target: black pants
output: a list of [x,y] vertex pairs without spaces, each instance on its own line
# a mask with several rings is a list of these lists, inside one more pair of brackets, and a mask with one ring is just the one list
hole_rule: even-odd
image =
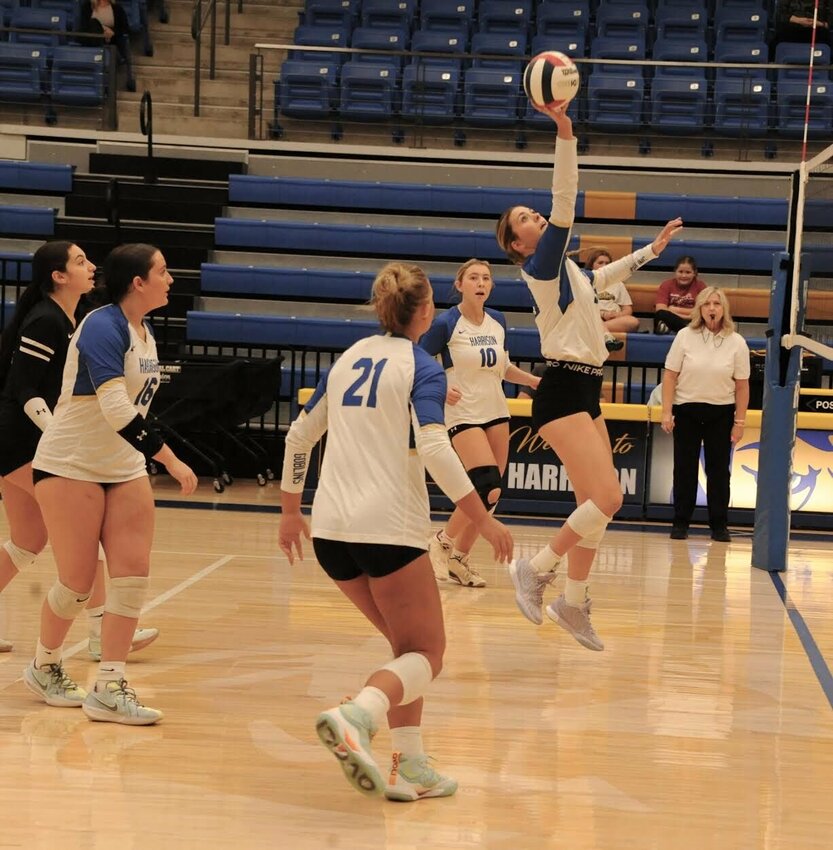
[[691,320],[683,318],[674,313],[669,310],[657,310],[654,315],[654,327],[656,332],[657,325],[660,321],[664,322],[671,331],[675,333],[687,326]]
[[685,525],[690,522],[696,503],[700,449],[702,444],[704,451],[707,482],[707,501],[710,527],[714,530],[727,527],[728,520],[728,509],[730,494],[731,433],[734,419],[734,405],[715,405],[703,403],[689,403],[673,406],[674,424],[673,436],[674,448],[673,489],[674,493],[674,522]]

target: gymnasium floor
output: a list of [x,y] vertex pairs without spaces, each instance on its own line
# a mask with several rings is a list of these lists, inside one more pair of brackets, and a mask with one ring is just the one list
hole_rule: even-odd
[[[770,575],[750,568],[749,535],[737,535],[731,545],[712,543],[701,533],[679,543],[658,532],[614,529],[605,540],[593,582],[595,625],[607,644],[603,654],[584,650],[550,621],[537,629],[517,613],[504,569],[490,564],[483,547],[474,553],[490,586],[481,590],[442,586],[449,642],[445,670],[430,692],[425,723],[427,744],[442,770],[459,778],[460,790],[454,798],[399,804],[364,798],[351,789],[313,731],[315,715],[354,690],[385,652],[385,644],[343,600],[311,559],[290,569],[276,546],[277,516],[269,511],[162,508],[158,510],[151,592],[143,623],[161,628],[160,640],[131,659],[127,674],[142,700],[167,712],[160,725],[143,729],[91,723],[76,709],[51,708],[36,701],[19,679],[35,643],[38,607],[55,574],[48,551],[0,597],[0,635],[16,641],[16,651],[0,657],[0,848],[145,850],[235,848],[442,850],[449,848],[612,850],[703,850],[806,850],[831,847],[833,762],[833,575],[831,542],[795,540],[783,602]],[[238,482],[224,496],[203,493],[203,501],[265,509],[278,503],[276,487],[260,489]],[[86,658],[83,616],[69,634],[66,668],[82,682],[92,681],[95,665]],[[514,527],[519,553],[532,553],[548,538],[541,524]],[[388,732],[381,731],[373,747],[383,765],[388,765]],[[175,494],[158,483],[160,500]]]

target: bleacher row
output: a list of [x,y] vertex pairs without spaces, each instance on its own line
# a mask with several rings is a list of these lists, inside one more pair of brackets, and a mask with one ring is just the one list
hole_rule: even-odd
[[[313,386],[328,359],[376,328],[372,321],[352,318],[321,318],[302,315],[294,304],[349,305],[367,302],[374,274],[371,270],[351,270],[350,257],[364,267],[371,256],[455,263],[474,255],[494,262],[495,285],[489,304],[505,312],[528,313],[532,305],[528,291],[501,254],[494,239],[493,222],[499,213],[518,199],[517,189],[300,178],[232,175],[229,186],[230,214],[216,220],[215,243],[219,251],[257,252],[259,265],[227,260],[201,266],[201,293],[211,301],[211,309],[193,310],[187,315],[187,337],[191,345],[242,351],[279,350],[286,356],[281,397],[290,404],[299,387]],[[754,228],[784,233],[788,206],[782,199],[586,191],[578,194],[578,219],[653,224],[681,214],[688,225],[747,230]],[[693,253],[704,273],[770,274],[774,253],[783,249],[783,240],[749,241],[729,238],[721,240],[680,240],[649,268],[670,270],[679,254]],[[610,358],[617,372],[608,391],[620,401],[643,402],[657,380],[672,337],[647,333],[620,335],[626,346]],[[763,349],[762,324],[768,316],[770,292],[765,288],[739,287],[726,290],[737,318],[755,323],[756,332],[747,339],[751,349]],[[593,236],[588,223],[573,239],[572,248],[603,244],[619,257],[651,240],[624,236]],[[541,359],[537,330],[529,326],[509,328],[509,347],[514,359],[530,362]],[[653,314],[657,284],[639,275],[628,286],[637,316],[647,317]],[[833,322],[833,292],[813,290],[806,315],[810,324]],[[352,224],[326,220],[327,209],[378,212],[382,224]],[[809,246],[817,272],[833,275],[833,244]],[[431,274],[438,308],[452,303],[450,274]],[[418,213],[423,222],[436,215],[438,226],[386,225],[383,217]],[[820,201],[806,207],[808,227],[830,226],[827,205]],[[526,194],[523,200],[543,210],[549,202],[549,191]],[[321,267],[304,264],[303,258],[322,254],[339,258]],[[291,211],[322,211],[321,221],[293,217]],[[483,228],[461,227],[454,218],[484,219]],[[271,209],[281,209],[279,219],[256,216]],[[245,299],[265,305],[240,310]],[[281,256],[281,263],[270,264],[269,253]],[[222,310],[223,299],[239,309]],[[298,255],[300,261],[292,266],[291,255]]]
[[[550,120],[533,110],[522,93],[521,76],[525,60],[543,50],[556,49],[580,60],[583,80],[582,91],[571,106],[571,115],[593,130],[640,132],[645,125],[664,133],[698,133],[709,128],[722,135],[763,135],[772,129],[787,137],[803,134],[809,45],[781,44],[773,51],[776,64],[797,65],[795,69],[750,68],[769,63],[775,5],[764,0],[721,0],[711,9],[708,0],[661,0],[649,6],[644,0],[529,0],[363,0],[307,0],[290,52],[275,83],[276,116],[371,121],[396,119],[441,124],[459,121],[475,126],[547,126]],[[813,88],[811,135],[823,136],[833,131],[833,99],[829,77],[830,53],[827,45],[817,45],[814,61],[819,68]],[[639,66],[645,59],[686,65]],[[590,60],[627,60],[636,64],[601,64]],[[737,66],[714,68],[703,64],[710,60]]]

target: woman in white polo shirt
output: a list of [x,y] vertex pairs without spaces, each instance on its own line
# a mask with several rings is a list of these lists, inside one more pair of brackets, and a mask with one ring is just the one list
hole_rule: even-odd
[[662,430],[674,434],[674,459],[673,482],[674,516],[671,539],[685,539],[696,502],[700,449],[704,449],[709,521],[712,540],[729,543],[728,510],[730,491],[730,467],[732,446],[742,438],[749,399],[750,358],[746,342],[735,330],[726,295],[717,287],[709,287],[698,294],[693,310],[691,323],[677,334],[666,358],[662,386]]

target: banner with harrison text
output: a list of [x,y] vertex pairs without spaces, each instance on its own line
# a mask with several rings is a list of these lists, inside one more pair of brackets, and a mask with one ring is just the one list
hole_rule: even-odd
[[[566,470],[550,445],[534,432],[529,418],[515,417],[510,421],[510,439],[508,463],[502,499],[510,499],[560,502],[573,500],[571,484]],[[646,467],[648,426],[646,422],[606,420],[614,462],[620,481],[625,503],[643,504],[646,484]]]

